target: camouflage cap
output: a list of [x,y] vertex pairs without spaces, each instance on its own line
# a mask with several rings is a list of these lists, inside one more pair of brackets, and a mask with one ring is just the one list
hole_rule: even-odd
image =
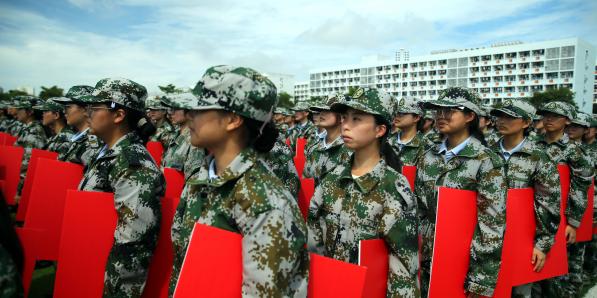
[[241,116],[263,122],[270,122],[274,110],[278,103],[277,88],[268,78],[251,68],[221,65],[209,68],[198,82],[193,91],[199,100],[197,105],[192,109],[199,110],[203,110],[220,109],[234,112]]
[[395,114],[401,113],[402,114],[414,114],[418,115],[423,116],[424,114],[423,110],[419,104],[420,100],[413,97],[403,97],[396,103],[395,112]]
[[423,119],[428,119],[435,120],[435,111],[431,110],[425,110],[424,113]]
[[25,96],[17,96],[13,97],[12,103],[8,106],[10,107],[20,109],[32,109],[33,106],[37,105],[37,103],[41,100],[38,98],[33,96],[27,95],[23,95]]
[[162,98],[165,96],[159,96],[159,95],[151,98],[147,98],[145,102],[145,105],[146,109],[155,110],[167,110],[168,108],[168,106],[164,105],[162,101]]
[[393,119],[392,114],[393,105],[392,102],[393,100],[390,94],[374,88],[362,88],[358,87],[353,93],[346,96],[339,102],[332,104],[331,109],[333,111],[341,113],[350,108],[371,114],[381,116],[386,123],[391,123]]
[[591,127],[597,127],[597,115],[595,114],[593,114],[591,120]]
[[463,107],[468,109],[474,112],[479,116],[482,114],[480,106],[479,108],[479,103],[480,99],[474,92],[466,88],[458,87],[451,87],[442,91],[439,96],[437,100],[433,100],[425,102],[422,102],[423,107],[428,108],[435,109],[443,107],[449,107],[447,108],[458,107]]
[[82,103],[86,102],[80,97],[92,95],[93,87],[85,85],[77,85],[71,87],[66,94],[62,97],[56,97],[54,101],[57,103],[65,105],[73,102],[78,103]]
[[307,101],[299,101],[295,103],[295,104],[291,109],[291,110],[296,112],[301,111],[309,111],[311,104]]
[[537,112],[538,114],[543,115],[546,113],[551,113],[566,117],[571,120],[574,119],[574,113],[575,109],[574,106],[568,103],[560,101],[552,101],[554,102],[549,102],[540,107]]
[[522,118],[530,120],[534,119],[536,113],[536,109],[531,103],[526,100],[522,99],[506,99],[501,107],[492,109],[490,114],[493,116],[499,117],[501,113],[505,114],[511,117],[518,118]]
[[145,87],[131,80],[122,78],[106,78],[97,82],[97,83],[91,96],[84,96],[78,97],[88,103],[115,103],[130,109],[143,112],[145,108],[144,104],[147,96],[147,91]]
[[169,108],[177,110],[188,110],[192,109],[198,105],[198,100],[196,96],[192,93],[188,92],[184,92],[180,93],[174,93],[165,95],[161,99],[161,104]]
[[64,106],[56,102],[55,99],[60,99],[64,97],[54,97],[46,100],[46,101],[39,104],[35,106],[33,106],[33,109],[38,110],[45,111],[60,112],[64,111]]
[[318,105],[313,106],[308,110],[315,112],[330,111],[332,105],[339,102],[343,100],[344,96],[343,94],[337,93],[338,94],[333,94],[329,95],[325,101],[321,101]]
[[571,121],[572,124],[574,124],[588,128],[591,127],[592,116],[589,114],[583,112],[577,111],[576,110],[574,118]]

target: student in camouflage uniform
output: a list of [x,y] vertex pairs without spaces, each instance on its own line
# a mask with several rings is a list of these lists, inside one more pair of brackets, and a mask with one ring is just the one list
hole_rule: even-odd
[[32,150],[33,148],[40,149],[44,148],[47,141],[47,137],[45,131],[39,122],[39,115],[33,110],[33,106],[37,104],[40,100],[32,96],[16,96],[12,107],[16,109],[16,119],[22,123],[21,129],[16,136],[17,139],[13,146],[19,146],[25,148],[20,171],[20,180],[18,186],[18,195],[20,195],[23,185]]
[[[584,263],[584,269],[583,280],[585,285],[594,285],[597,281],[597,238],[594,234],[592,241],[586,244]],[[590,122],[590,127],[586,132],[583,138],[584,144],[584,150],[593,162],[594,170],[594,174],[597,174],[597,144],[596,140],[597,124],[597,119],[596,115],[592,115]],[[593,227],[593,229],[597,229],[597,197],[594,197]],[[594,189],[597,190],[597,184]],[[595,191],[595,195],[597,196],[597,191]]]
[[51,129],[54,134],[48,139],[44,149],[47,150],[59,153],[66,153],[70,147],[70,140],[74,134],[74,132],[69,125],[67,127],[63,106],[54,101],[57,97],[48,99],[43,103],[32,108],[43,112],[42,124]]
[[172,141],[176,133],[174,128],[167,118],[166,116],[168,107],[162,104],[161,98],[157,97],[146,102],[146,107],[148,110],[148,116],[156,127],[156,133],[150,137],[150,141],[156,141],[162,143],[165,152],[167,150],[169,145]]
[[89,166],[79,186],[80,190],[89,191],[114,192],[114,203],[118,218],[114,239],[114,243],[107,261],[104,283],[104,297],[140,297],[144,289],[148,268],[157,240],[160,222],[160,199],[164,193],[165,179],[141,141],[145,136],[138,134],[143,130],[139,124],[144,115],[144,100],[148,94],[144,86],[126,79],[102,79],[97,83],[91,96],[87,96],[91,131],[106,143]]
[[402,165],[415,166],[426,150],[431,147],[432,143],[419,132],[422,129],[424,112],[419,105],[417,99],[409,97],[399,100],[395,108],[396,112],[395,121],[396,127],[400,130],[397,134],[389,138],[388,142]]
[[342,114],[342,136],[347,147],[354,151],[347,164],[340,164],[324,177],[317,188],[310,204],[308,217],[309,237],[309,250],[322,255],[353,264],[358,263],[359,247],[360,240],[382,238],[388,246],[390,262],[387,286],[387,297],[417,297],[421,295],[417,278],[418,264],[418,251],[416,207],[416,200],[405,177],[388,165],[381,155],[381,146],[389,132],[392,119],[391,110],[391,96],[376,89],[365,89],[359,88],[342,101],[331,106],[331,110]]
[[84,166],[88,166],[92,159],[98,152],[101,146],[103,146],[103,142],[94,135],[89,133],[89,118],[86,109],[87,104],[84,99],[93,92],[93,87],[84,85],[78,85],[70,88],[64,97],[55,98],[54,101],[64,106],[65,115],[68,125],[72,127],[76,130],[74,134],[69,140],[70,144],[68,150],[59,153],[58,160],[80,164]]
[[184,173],[185,179],[191,176],[198,168],[205,156],[205,150],[191,146],[191,132],[189,129],[189,122],[187,118],[187,113],[192,107],[192,103],[197,100],[194,94],[187,92],[184,93],[170,94],[162,99],[162,104],[170,108],[171,118],[174,124],[178,126],[178,133],[173,136],[167,150],[162,159],[162,167],[166,167],[173,168]]
[[320,120],[319,125],[326,130],[325,138],[310,147],[306,155],[306,161],[303,173],[303,178],[314,178],[315,182],[315,187],[329,173],[335,169],[338,165],[348,163],[349,151],[345,145],[341,135],[341,114],[331,111],[331,106],[343,99],[344,95],[334,94],[328,98],[326,102],[317,106],[311,107],[311,110],[319,113]]
[[242,234],[243,266],[242,297],[305,297],[307,292],[308,256],[306,245],[307,230],[295,199],[258,155],[265,153],[272,147],[277,137],[274,125],[270,122],[271,114],[277,103],[276,88],[270,80],[250,68],[223,66],[216,66],[208,69],[193,91],[199,98],[191,113],[192,145],[206,148],[212,153],[186,184],[174,218],[172,237],[174,249],[174,268],[170,285],[170,296],[173,293],[194,224],[198,222]]
[[[502,107],[492,110],[491,115],[497,117],[496,127],[502,137],[492,148],[504,161],[507,185],[511,189],[532,187],[534,191],[536,224],[535,243],[531,262],[534,266],[534,271],[539,272],[543,268],[547,254],[553,245],[560,221],[560,202],[561,198],[559,174],[556,166],[528,135],[536,110],[528,101],[520,99],[507,99]],[[532,283],[513,288],[513,297],[531,297]]]
[[294,117],[295,125],[292,130],[290,138],[291,147],[294,152],[296,145],[296,140],[299,138],[304,138],[308,144],[315,142],[315,136],[316,128],[313,123],[309,119],[309,103],[305,101],[299,102],[291,109],[294,111]]
[[[571,141],[578,143],[582,143],[583,136],[590,127],[591,115],[582,112],[576,111],[574,113],[574,119],[572,119],[570,124],[566,127],[565,131]],[[583,148],[584,150],[584,146],[580,146]]]
[[492,120],[490,113],[492,109],[489,107],[485,107],[481,106],[480,108],[479,127],[482,132],[487,145],[491,146],[497,143],[500,138],[500,136],[497,131],[493,126],[494,122]]
[[479,101],[475,94],[465,88],[453,87],[445,90],[441,93],[438,100],[427,102],[425,107],[435,109],[437,114],[436,122],[439,132],[446,136],[442,144],[437,144],[425,153],[418,163],[415,185],[415,194],[417,195],[423,243],[421,261],[422,296],[427,296],[430,278],[430,270],[434,239],[437,199],[437,193],[440,186],[477,192],[477,207],[478,221],[472,241],[470,263],[464,287],[466,291],[473,295],[492,296],[497,280],[500,265],[505,223],[505,214],[506,182],[502,160],[488,148],[482,144],[482,134],[478,127]]
[[15,101],[15,97],[11,100],[6,102],[7,114],[10,117],[4,131],[13,136],[16,137],[20,131],[22,129],[23,125],[21,122],[16,119],[16,114],[17,110],[13,106],[19,103]]
[[[555,101],[546,104],[537,110],[543,117],[544,126],[546,131],[545,135],[538,136],[537,143],[540,147],[555,163],[569,165],[571,176],[570,189],[565,213],[567,222],[566,231],[566,237],[568,244],[568,256],[569,274],[564,276],[554,278],[541,282],[537,290],[541,290],[537,297],[545,296],[554,297],[575,297],[582,286],[582,267],[585,243],[576,243],[576,229],[580,224],[581,219],[587,206],[587,193],[594,171],[592,162],[582,149],[580,143],[572,142],[565,132],[565,128],[575,118],[573,106],[567,103]],[[533,295],[537,292],[533,289]]]

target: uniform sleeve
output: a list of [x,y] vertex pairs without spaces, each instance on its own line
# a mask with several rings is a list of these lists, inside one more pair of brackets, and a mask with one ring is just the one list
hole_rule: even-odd
[[148,268],[158,238],[160,219],[160,204],[159,199],[163,193],[162,187],[164,183],[163,176],[157,171],[153,171],[144,167],[131,167],[124,169],[119,169],[117,164],[115,168],[116,175],[110,177],[111,185],[114,190],[114,202],[118,218],[114,237],[115,241],[109,256],[106,268],[104,292],[104,296],[113,297],[140,297],[144,286]]
[[468,274],[465,283],[465,289],[472,293],[479,294],[485,296],[492,296],[497,280],[498,273],[500,266],[506,215],[505,212],[506,203],[505,202],[507,187],[503,165],[499,158],[492,153],[488,152],[491,156],[482,160],[477,176],[477,181],[478,185],[477,192],[477,214],[478,222],[475,230],[471,247],[471,257]]
[[387,203],[384,207],[382,222],[382,232],[390,250],[389,261],[388,286],[387,296],[392,297],[419,297],[421,295],[417,277],[418,267],[418,229],[416,212],[416,200],[408,185],[406,178],[400,174],[394,185],[394,189],[386,193],[388,197]]
[[317,254],[324,255],[324,251],[325,252],[323,239],[324,235],[322,227],[322,221],[324,220],[321,213],[323,205],[323,188],[326,185],[322,183],[320,186],[316,187],[314,194],[310,202],[307,220],[308,234],[308,247],[309,251]]
[[247,297],[276,297],[301,295],[297,293],[288,293],[297,288],[299,292],[303,291],[305,297],[307,287],[308,255],[305,247],[306,241],[306,229],[302,220],[294,215],[291,207],[289,203],[283,208],[273,208],[254,215],[238,209],[236,219],[243,235],[242,246],[243,273],[242,296]]
[[560,213],[561,193],[559,173],[556,166],[545,153],[540,152],[533,184],[535,195],[534,203],[536,218],[536,226],[535,247],[544,253],[548,253],[552,246],[555,240],[555,236],[560,222]]
[[577,229],[579,225],[588,203],[588,189],[591,183],[591,179],[593,178],[593,162],[579,146],[573,146],[568,162],[571,170],[571,178],[570,189],[566,212],[567,223]]

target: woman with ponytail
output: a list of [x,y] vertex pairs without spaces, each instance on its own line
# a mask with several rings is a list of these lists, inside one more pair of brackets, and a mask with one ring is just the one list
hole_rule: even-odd
[[32,107],[32,108],[43,112],[42,124],[46,127],[51,130],[52,136],[48,139],[44,149],[59,153],[66,153],[71,146],[70,140],[74,134],[74,132],[71,127],[67,125],[63,106],[54,101],[54,99],[61,99],[58,97],[50,98],[40,105]]
[[388,164],[382,153],[391,124],[391,96],[376,89],[359,88],[342,100],[330,106],[332,111],[342,114],[342,129],[341,134],[345,145],[351,152],[347,163],[338,165],[321,180],[310,203],[308,218],[309,237],[308,246],[309,250],[320,255],[355,264],[359,262],[359,241],[380,238],[388,245],[390,262],[387,285],[387,297],[421,297],[417,279],[418,259],[416,200],[405,177]]
[[242,234],[243,268],[242,297],[305,297],[307,292],[308,256],[306,245],[307,230],[295,198],[262,158],[273,148],[277,139],[277,132],[270,119],[277,104],[276,88],[270,80],[250,68],[225,66],[215,66],[208,69],[194,89],[197,101],[189,113],[190,118],[191,142],[194,146],[207,149],[210,154],[196,172],[186,182],[181,199],[176,211],[172,228],[172,239],[174,250],[174,266],[170,284],[170,295],[172,295],[176,286],[193,227],[196,222]]
[[436,110],[436,124],[440,133],[445,137],[442,143],[437,144],[427,151],[417,164],[417,173],[415,183],[415,193],[417,197],[423,242],[421,265],[421,287],[423,296],[427,296],[434,239],[435,227],[437,195],[439,187],[447,187],[477,192],[477,205],[478,221],[471,247],[471,258],[468,272],[464,287],[470,296],[480,295],[492,296],[496,283],[500,263],[505,223],[505,200],[507,188],[502,160],[487,147],[478,126],[478,116],[480,112],[477,96],[466,89],[456,87],[446,89],[437,100],[426,102],[425,107]]
[[163,195],[165,182],[162,174],[143,144],[155,129],[144,116],[144,101],[147,96],[146,88],[137,83],[126,79],[102,79],[97,83],[91,96],[85,96],[90,120],[90,132],[102,140],[105,144],[90,163],[79,186],[79,190],[109,192],[114,194],[114,204],[117,215],[117,224],[114,236],[114,243],[107,261],[104,284],[104,297],[140,297],[144,289],[149,264],[157,241],[161,216],[160,207],[160,199]]
[[400,130],[397,134],[389,137],[388,141],[401,163],[404,165],[414,166],[432,144],[432,142],[425,138],[421,132],[424,124],[424,113],[422,109],[419,105],[419,100],[409,97],[400,99],[397,104],[396,113],[394,120],[395,126]]

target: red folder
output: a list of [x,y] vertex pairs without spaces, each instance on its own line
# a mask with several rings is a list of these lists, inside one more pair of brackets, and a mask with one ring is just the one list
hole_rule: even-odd
[[16,141],[17,138],[7,133],[0,132],[0,145],[13,146],[13,145]]
[[476,192],[463,190],[440,187],[438,192],[434,247],[432,259],[429,292],[429,297],[464,297],[464,282],[469,268],[471,244],[477,222]]
[[584,242],[592,240],[593,218],[594,208],[594,178],[588,190],[588,204],[582,217],[580,225],[576,231],[576,242]]
[[149,141],[151,142],[147,142],[146,147],[148,151],[158,166],[159,164],[160,166],[164,150],[162,143],[157,141]]
[[203,224],[196,223],[193,230],[174,294],[174,298],[197,297],[241,297],[242,277],[243,268],[242,259],[242,235]]
[[416,166],[403,166],[402,169],[402,173],[406,178],[408,181],[412,191],[414,191],[414,185],[416,177]]
[[4,187],[2,188],[2,192],[5,200],[8,205],[16,205],[15,196],[17,192],[18,184],[20,180],[20,170],[24,152],[24,150],[22,147],[10,146],[0,146],[0,164],[4,169]]
[[306,219],[308,215],[308,212],[311,199],[314,193],[314,178],[307,178],[305,179],[301,179],[301,185],[298,196],[298,201],[299,207],[304,218]]
[[32,150],[28,166],[18,207],[16,217],[16,221],[24,221],[28,205],[33,179],[35,175],[36,170],[37,162],[39,158],[43,158],[56,160],[58,153],[44,150],[36,149],[32,149]]
[[163,172],[166,182],[165,197],[180,198],[181,194],[183,190],[185,179],[183,173],[175,169],[171,168],[163,168]]
[[381,298],[386,297],[389,266],[389,251],[384,240],[382,239],[374,239],[370,240],[361,240],[359,248],[359,265],[367,268],[365,283],[362,297],[367,298],[373,298],[377,297]]
[[300,179],[301,178],[302,180],[302,174],[303,172],[306,159],[304,150],[306,145],[306,140],[303,138],[298,138],[296,141],[296,149],[295,156],[293,159]]
[[54,287],[54,297],[58,298],[67,297],[102,297],[105,269],[108,257],[114,241],[114,234],[117,222],[117,216],[114,206],[113,194],[100,192],[87,192],[70,190],[67,195],[64,211],[64,217],[57,269]]
[[307,296],[312,298],[327,297],[358,298],[363,297],[363,293],[367,271],[367,268],[311,253],[310,256],[310,267],[308,292]]

